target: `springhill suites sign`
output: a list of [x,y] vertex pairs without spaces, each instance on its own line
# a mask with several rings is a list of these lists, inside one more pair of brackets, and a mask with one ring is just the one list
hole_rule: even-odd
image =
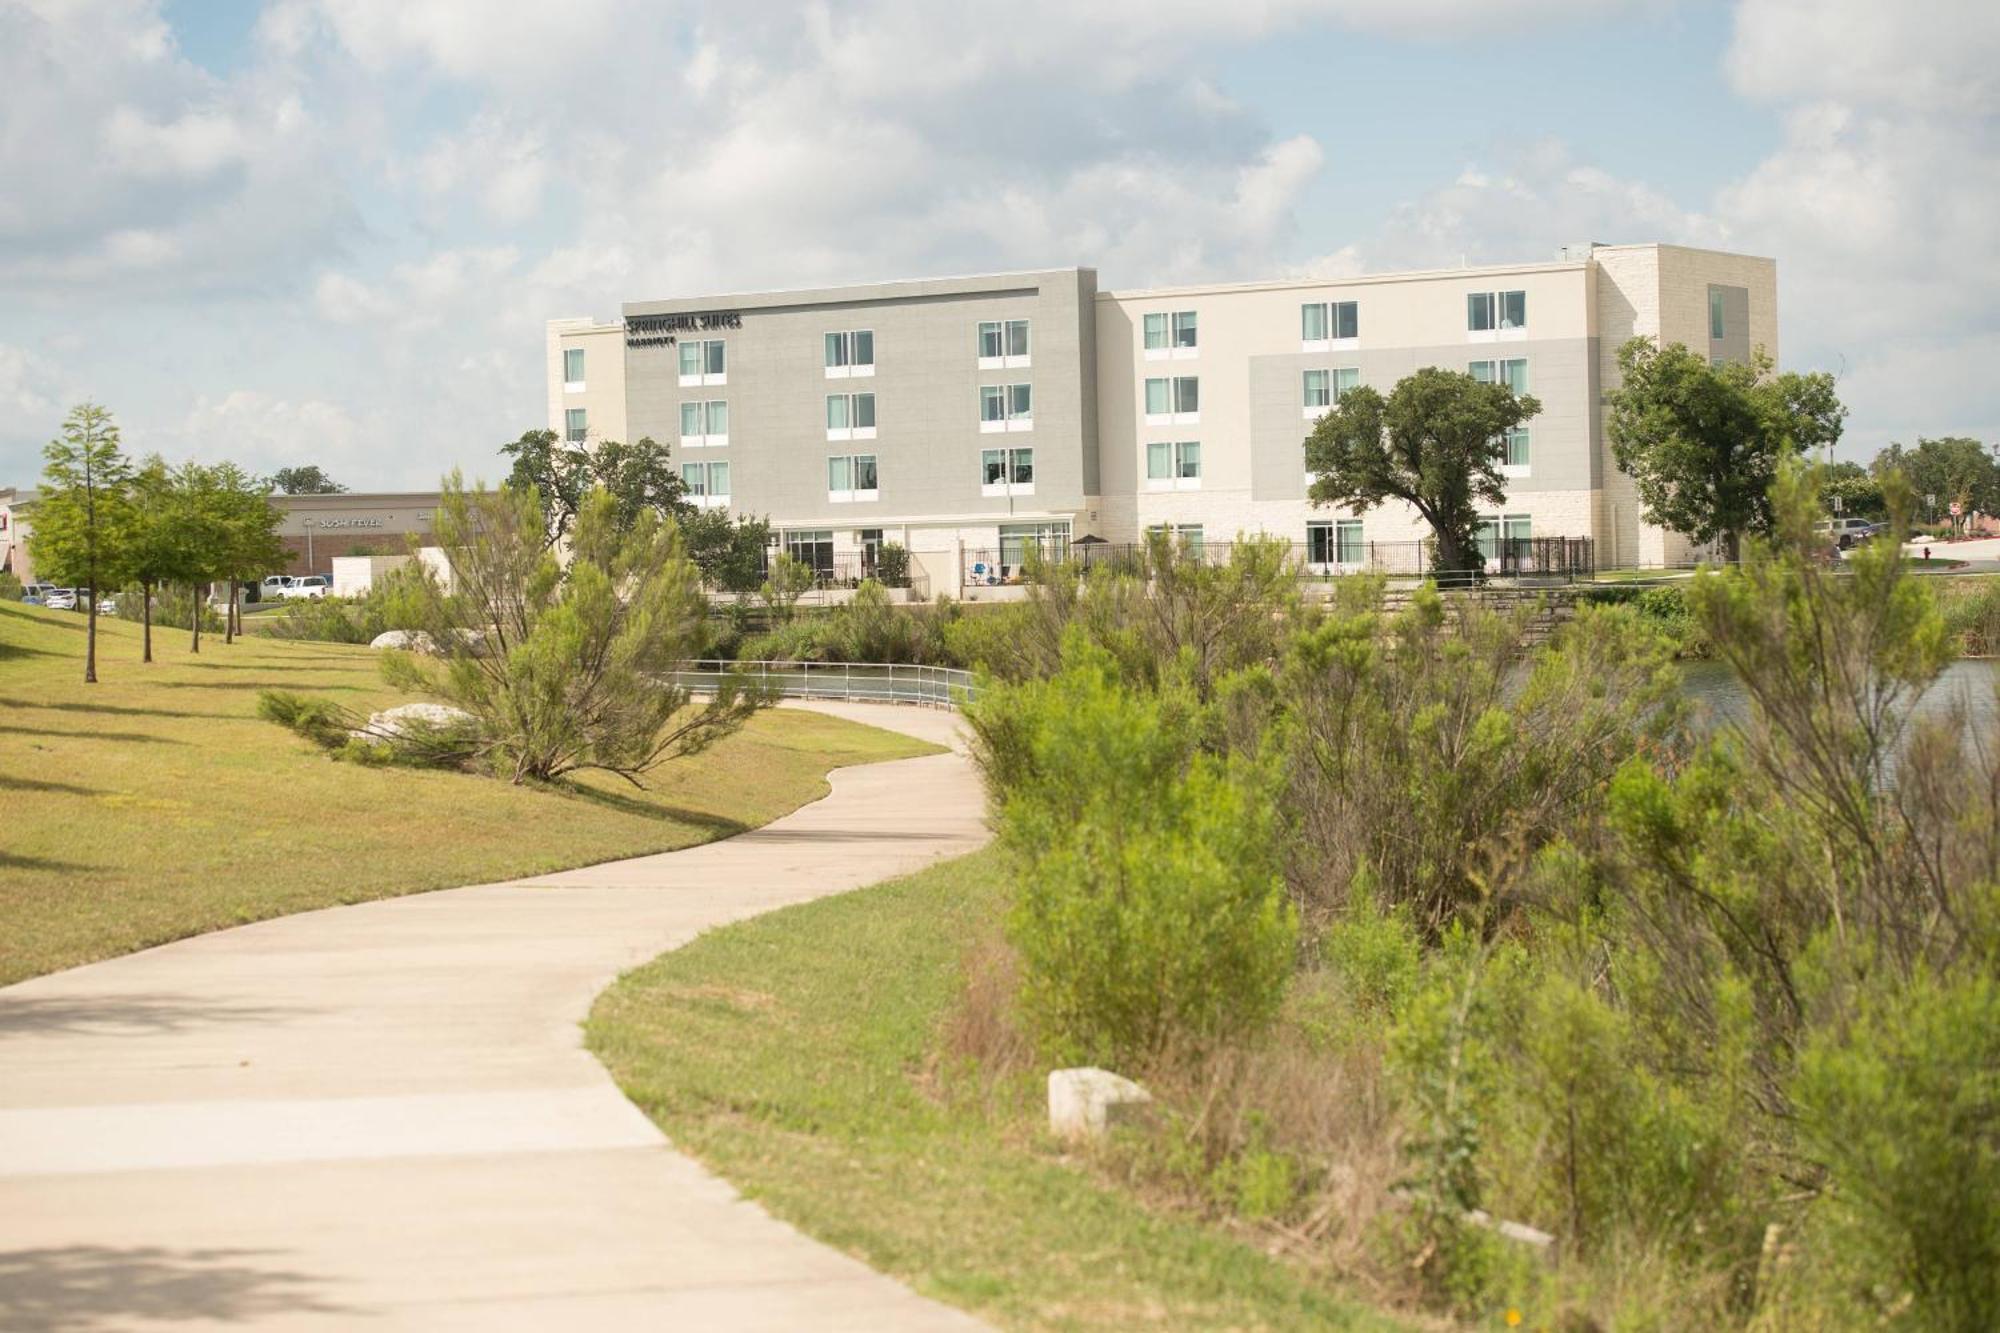
[[625,339],[627,347],[669,346],[676,343],[680,334],[741,328],[741,316],[739,311],[705,312],[672,314],[630,315],[625,318]]

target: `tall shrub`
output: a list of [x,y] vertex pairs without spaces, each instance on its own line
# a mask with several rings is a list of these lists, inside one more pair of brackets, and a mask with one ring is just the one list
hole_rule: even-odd
[[1021,859],[1023,875],[1008,931],[1023,960],[1023,1012],[1053,1058],[1139,1068],[1172,1049],[1244,1035],[1266,1024],[1277,1009],[1296,949],[1296,924],[1282,885],[1283,846],[1273,765],[1258,756],[1215,757],[1197,752],[1194,699],[1185,693],[1143,694],[1123,690],[1108,656],[1076,640],[1063,671],[1051,681],[997,690],[981,699],[974,716],[1005,839]]
[[429,633],[441,657],[392,652],[383,661],[390,681],[443,699],[476,716],[500,767],[516,780],[549,780],[586,767],[614,772],[637,784],[646,771],[676,755],[694,752],[736,728],[769,700],[749,687],[727,680],[705,706],[692,706],[689,692],[665,679],[679,662],[702,655],[708,610],[695,567],[684,557],[676,526],[645,509],[624,525],[613,497],[601,490],[588,493],[576,522],[567,566],[543,544],[543,515],[533,490],[468,491],[455,473],[443,488],[433,532],[451,567],[453,593],[427,579],[407,585],[420,613],[416,628]]

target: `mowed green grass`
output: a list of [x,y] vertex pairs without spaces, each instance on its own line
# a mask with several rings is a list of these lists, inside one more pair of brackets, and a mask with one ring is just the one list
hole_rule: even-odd
[[1002,854],[990,849],[896,881],[770,914],[713,932],[627,975],[598,999],[587,1027],[588,1044],[629,1095],[674,1141],[780,1217],[934,1297],[1014,1328],[1339,1329],[1398,1327],[1341,1300],[1302,1272],[1199,1220],[1157,1213],[1069,1161],[1037,1126],[1039,1089],[1020,1085],[991,1098],[934,1077],[935,1036],[956,998],[965,952],[1003,909],[1006,869]]
[[223,927],[318,907],[532,874],[696,844],[761,824],[825,794],[831,767],[930,753],[935,747],[900,735],[797,710],[773,709],[707,752],[657,769],[644,792],[608,775],[584,775],[568,789],[534,789],[464,774],[369,768],[331,760],[310,744],[255,716],[257,692],[270,687],[324,695],[362,712],[408,700],[381,684],[375,653],[365,648],[248,638],[230,646],[206,634],[200,655],[190,654],[185,631],[155,630],[155,664],[142,664],[138,626],[100,620],[97,685],[81,684],[84,616],[0,603],[0,984]]

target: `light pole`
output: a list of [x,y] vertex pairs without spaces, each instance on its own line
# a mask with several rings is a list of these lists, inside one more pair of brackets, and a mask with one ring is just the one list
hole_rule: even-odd
[[313,522],[310,518],[301,520],[304,528],[307,541],[307,573],[310,574],[313,570],[313,543],[312,534]]

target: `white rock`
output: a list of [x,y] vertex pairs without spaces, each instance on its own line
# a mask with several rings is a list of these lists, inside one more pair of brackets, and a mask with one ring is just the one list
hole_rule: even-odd
[[398,649],[423,652],[434,651],[434,642],[428,634],[422,631],[391,630],[383,633],[371,640],[370,647],[376,649]]
[[365,739],[381,739],[402,734],[413,720],[441,727],[477,721],[472,714],[451,706],[427,702],[414,702],[372,714],[365,729],[354,734]]
[[1101,1137],[1111,1125],[1129,1118],[1152,1100],[1144,1088],[1130,1080],[1104,1069],[1085,1067],[1050,1071],[1048,1078],[1048,1097],[1050,1128],[1057,1136],[1067,1139],[1091,1139]]

